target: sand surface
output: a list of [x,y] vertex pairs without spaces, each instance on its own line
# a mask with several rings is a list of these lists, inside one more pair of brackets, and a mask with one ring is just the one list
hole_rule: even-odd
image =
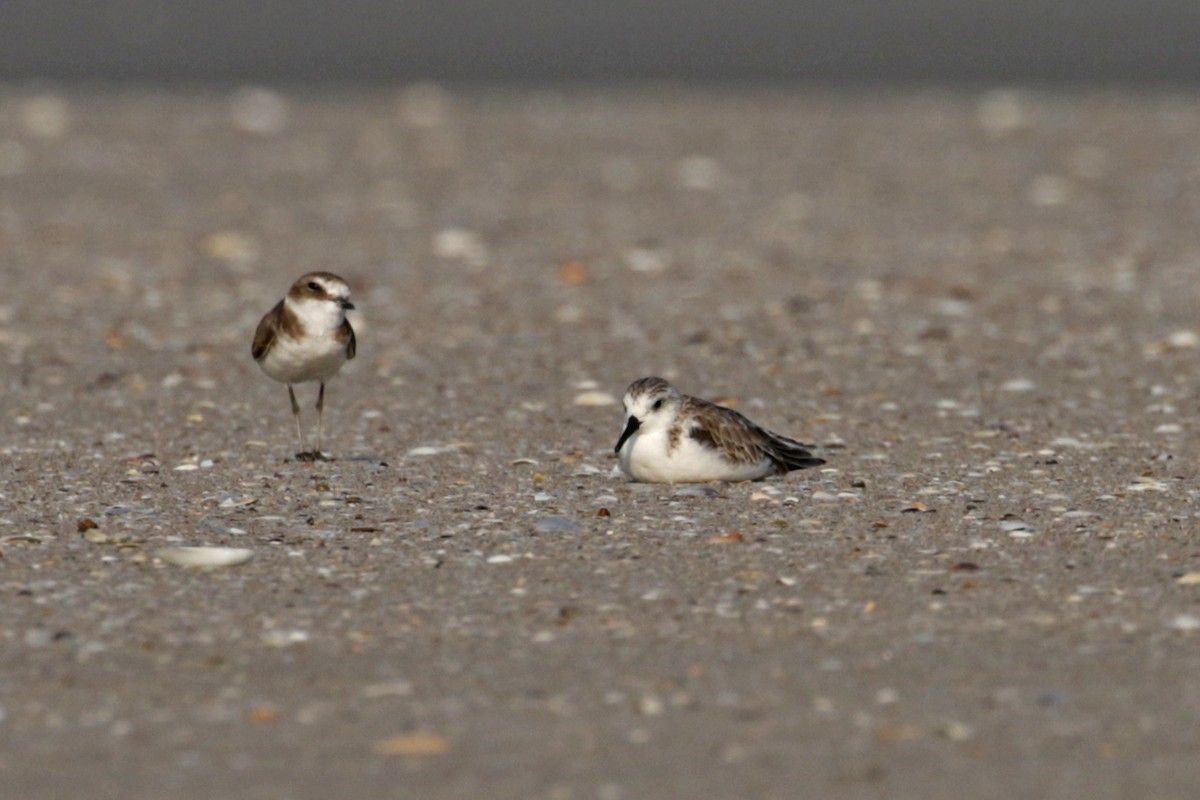
[[[507,90],[420,86],[399,91],[143,92],[88,88],[0,91],[0,795],[15,798],[597,798],[1189,798],[1200,781],[1200,545],[1196,542],[1200,269],[1200,96],[1174,93],[632,89]],[[631,484],[612,474],[623,387],[648,373],[729,404],[766,426],[817,446],[828,465],[767,482],[701,489]],[[298,463],[287,394],[250,360],[253,326],[301,272],[336,271],[353,284],[359,356],[329,385],[324,464]],[[208,569],[174,566],[162,551],[195,544],[250,549],[245,564]],[[314,386],[299,390],[311,433]]]

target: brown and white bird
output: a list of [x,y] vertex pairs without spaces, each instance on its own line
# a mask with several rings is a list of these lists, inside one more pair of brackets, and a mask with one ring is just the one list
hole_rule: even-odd
[[624,398],[626,425],[615,447],[621,469],[635,481],[665,483],[688,483],[756,480],[826,463],[806,449],[806,445],[760,427],[735,410],[683,394],[661,377],[646,377],[633,382],[628,388]]
[[[312,272],[298,278],[281,301],[262,318],[256,330],[252,346],[252,356],[268,376],[287,385],[300,445],[299,460],[319,460],[325,458],[321,451],[322,422],[325,385],[356,352],[356,336],[345,312],[355,306],[349,301],[350,287],[341,277],[329,272]],[[300,421],[300,409],[293,390],[293,384],[319,381],[316,409],[318,418],[316,444],[312,451],[306,451]]]

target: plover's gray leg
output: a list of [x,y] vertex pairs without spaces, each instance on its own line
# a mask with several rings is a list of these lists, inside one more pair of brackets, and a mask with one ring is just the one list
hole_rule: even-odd
[[296,424],[299,449],[295,457],[298,461],[311,460],[311,454],[305,450],[300,418],[300,407],[295,397],[294,390],[291,384],[288,384],[288,390],[293,414]]
[[320,382],[318,397],[316,405],[317,417],[317,429],[316,446],[313,452],[314,460],[320,460],[324,458],[321,449],[321,443],[323,423],[323,404],[325,389],[325,382]]

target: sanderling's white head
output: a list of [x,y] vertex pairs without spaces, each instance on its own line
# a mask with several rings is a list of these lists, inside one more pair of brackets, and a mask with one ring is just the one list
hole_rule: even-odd
[[614,449],[619,454],[626,441],[636,434],[647,435],[669,428],[674,422],[679,409],[680,393],[664,379],[656,377],[646,377],[633,382],[627,389],[623,401],[626,418],[625,427]]

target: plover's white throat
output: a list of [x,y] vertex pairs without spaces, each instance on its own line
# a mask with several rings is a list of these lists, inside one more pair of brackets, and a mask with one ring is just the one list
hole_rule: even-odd
[[[262,318],[256,330],[252,346],[252,356],[268,376],[287,385],[300,445],[299,460],[315,460],[323,458],[321,451],[322,420],[325,385],[338,371],[346,360],[354,358],[356,351],[355,333],[345,315],[346,310],[355,308],[348,299],[351,289],[341,277],[328,272],[312,272],[298,278],[281,301]],[[300,423],[300,411],[292,385],[313,381],[320,383],[316,405],[318,419],[316,445],[312,451],[306,451]]]
[[634,480],[646,482],[677,483],[755,480],[797,469],[822,465],[824,460],[813,456],[801,443],[764,429],[734,410],[680,393],[663,378],[647,377],[631,383],[624,397],[626,425],[615,447],[622,470]]

